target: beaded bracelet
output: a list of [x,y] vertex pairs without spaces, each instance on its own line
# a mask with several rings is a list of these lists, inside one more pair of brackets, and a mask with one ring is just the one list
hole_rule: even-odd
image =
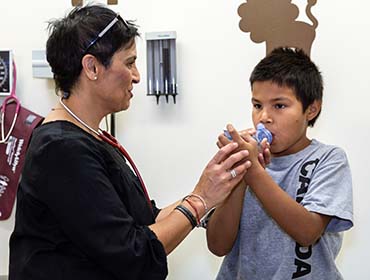
[[205,214],[208,210],[207,204],[206,203],[204,199],[204,198],[197,194],[191,193],[190,194],[185,196],[182,200],[183,201],[187,199],[185,198],[194,197],[195,197],[199,199],[203,205],[205,212]]
[[184,214],[184,216],[188,219],[192,226],[192,229],[197,226],[197,222],[196,219],[189,209],[184,206],[180,204],[175,207],[175,210],[177,210]]

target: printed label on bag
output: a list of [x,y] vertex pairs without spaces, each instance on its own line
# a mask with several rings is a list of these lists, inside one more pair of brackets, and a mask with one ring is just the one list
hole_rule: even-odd
[[4,194],[6,190],[8,185],[9,179],[8,177],[4,175],[0,175],[0,197]]
[[17,139],[16,137],[10,136],[7,145],[6,150],[5,152],[7,157],[7,161],[13,173],[15,173],[17,167],[19,163],[19,157],[21,154],[24,142],[24,139]]

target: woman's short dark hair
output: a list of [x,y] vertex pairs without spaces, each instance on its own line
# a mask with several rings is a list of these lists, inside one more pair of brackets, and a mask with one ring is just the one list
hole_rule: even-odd
[[[301,49],[283,48],[278,48],[274,50],[257,64],[250,77],[250,83],[252,87],[255,81],[270,81],[281,86],[286,86],[293,89],[298,100],[302,103],[303,111],[304,111],[316,100],[322,101],[323,95],[323,81],[322,76],[318,68],[305,53]],[[313,126],[321,111],[307,124],[312,127]]]
[[131,22],[125,22],[119,17],[117,22],[100,38],[90,47],[91,42],[97,38],[99,33],[118,15],[114,12],[105,6],[97,4],[74,8],[68,15],[61,19],[50,21],[48,27],[50,35],[47,41],[46,52],[47,60],[51,67],[54,77],[57,94],[60,91],[69,93],[79,78],[82,68],[82,59],[85,54],[93,54],[105,67],[109,67],[111,63],[111,59],[115,52],[122,49],[131,47],[135,40],[135,37],[139,35],[136,25]]

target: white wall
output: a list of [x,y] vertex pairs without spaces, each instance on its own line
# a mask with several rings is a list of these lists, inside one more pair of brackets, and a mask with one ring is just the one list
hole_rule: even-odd
[[[216,138],[227,122],[231,122],[238,128],[250,127],[250,94],[248,78],[253,66],[265,55],[265,45],[252,43],[248,34],[239,31],[237,9],[244,0],[190,0],[186,1],[172,0],[119,0],[119,5],[111,7],[125,18],[136,19],[142,32],[176,30],[178,35],[178,64],[179,94],[176,106],[171,102],[167,105],[162,98],[157,106],[154,97],[146,97],[145,39],[138,42],[139,67],[142,74],[142,83],[136,86],[131,108],[127,111],[117,115],[117,136],[130,152],[140,169],[151,195],[160,206],[174,201],[192,190],[203,168],[216,150]],[[370,5],[366,0],[338,1],[319,1],[312,11],[319,21],[316,39],[313,44],[311,57],[319,65],[325,79],[324,109],[316,127],[309,134],[328,143],[336,144],[346,150],[352,167],[354,188],[355,216],[355,228],[346,233],[343,247],[337,262],[345,279],[369,279],[370,267],[366,262],[370,256],[370,245],[368,241],[370,234],[370,207],[368,202],[370,173],[363,162],[369,159],[367,144],[369,138],[370,104],[370,84],[369,80],[370,46],[368,10]],[[71,7],[70,0],[49,1],[45,0],[22,1],[0,0],[0,49],[13,49],[18,69],[18,94],[24,106],[43,115],[47,114],[56,101],[52,81],[32,78],[31,50],[44,48],[47,35],[45,28],[48,19],[62,16]],[[207,252],[204,231],[198,228],[169,257],[169,279],[214,279],[221,260]],[[9,220],[0,222],[0,274],[7,274],[8,260],[8,239],[14,224],[14,213]],[[306,0],[294,0],[296,4],[304,8]]]

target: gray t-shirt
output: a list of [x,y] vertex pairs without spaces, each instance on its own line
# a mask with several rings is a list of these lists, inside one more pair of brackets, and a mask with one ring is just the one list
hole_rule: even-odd
[[216,280],[268,280],[272,279],[277,280],[295,279],[330,280],[343,279],[335,264],[335,259],[339,252],[342,242],[342,231],[347,230],[353,226],[352,184],[351,173],[345,152],[337,147],[323,144],[313,139],[311,144],[303,150],[295,154],[274,158],[266,169],[278,185],[293,198],[309,211],[331,216],[332,218],[324,233],[315,245],[307,247],[302,247],[283,231],[272,218],[267,215],[259,201],[250,189],[246,192],[238,237],[231,251],[224,259]]

